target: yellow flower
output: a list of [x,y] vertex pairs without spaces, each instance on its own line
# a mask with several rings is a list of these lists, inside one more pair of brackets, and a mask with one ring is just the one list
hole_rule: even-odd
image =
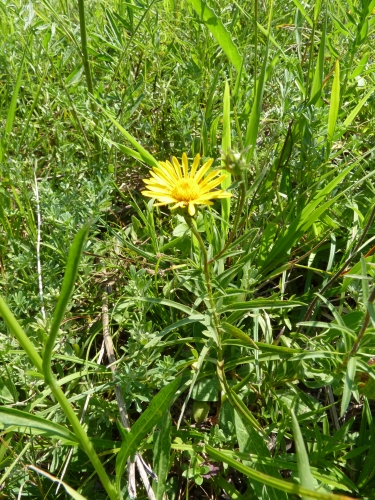
[[213,162],[213,159],[209,159],[199,170],[200,154],[196,155],[189,175],[188,166],[188,160],[187,155],[183,152],[182,159],[182,168],[175,156],[172,159],[172,163],[168,161],[164,162],[159,162],[159,167],[154,167],[150,172],[151,178],[142,180],[146,184],[147,190],[141,192],[145,196],[158,199],[156,206],[166,205],[174,203],[171,209],[182,208],[186,207],[190,216],[194,216],[196,211],[195,205],[213,205],[212,199],[227,198],[231,196],[231,194],[222,190],[211,191],[225,179],[227,175],[220,175],[220,171],[212,171],[205,177]]

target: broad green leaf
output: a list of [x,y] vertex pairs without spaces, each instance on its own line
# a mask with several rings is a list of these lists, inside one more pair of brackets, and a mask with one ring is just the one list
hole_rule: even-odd
[[[309,490],[315,490],[314,480],[311,474],[309,462],[307,452],[305,446],[300,428],[296,417],[293,410],[291,410],[292,424],[297,460],[298,472],[301,484],[305,488]],[[301,500],[308,500],[309,496],[303,496]]]
[[189,0],[189,1],[200,18],[205,24],[219,44],[230,61],[238,72],[240,72],[242,67],[242,57],[239,52],[237,47],[233,41],[230,34],[224,26],[221,20],[211,8],[202,0]]
[[[270,458],[270,453],[263,437],[249,425],[246,425],[237,413],[235,413],[235,425],[237,438],[240,452],[245,453],[258,455],[258,456]],[[244,464],[255,469],[255,470],[274,477],[281,479],[280,474],[273,468],[260,462],[254,462],[244,461]],[[266,486],[266,496],[271,500],[287,500],[288,496],[285,492],[275,491],[271,486]],[[251,485],[257,497],[261,500],[263,498],[263,490],[264,486],[258,481],[250,480]]]
[[83,496],[71,487],[66,483],[60,479],[55,477],[49,473],[33,465],[27,465],[28,468],[33,470],[38,473],[46,477],[52,481],[61,484],[69,495],[75,500],[86,500],[86,497]]
[[166,488],[166,483],[169,471],[170,465],[171,435],[172,421],[169,411],[167,410],[157,425],[158,429],[154,433],[154,447],[153,451],[154,463],[154,470],[159,480],[154,485],[154,489],[156,497],[156,500],[163,500]]
[[333,140],[336,124],[340,103],[340,69],[339,60],[337,60],[335,67],[335,74],[331,94],[331,99],[328,120],[328,155],[330,150],[331,144]]
[[191,314],[195,312],[193,311],[188,307],[178,302],[173,301],[168,299],[155,298],[149,297],[136,297],[130,298],[129,296],[124,304],[125,306],[128,301],[130,302],[139,301],[146,302],[152,304],[164,305],[165,306],[174,308],[179,310],[190,316]]
[[351,397],[352,391],[356,389],[355,379],[356,371],[356,361],[357,361],[356,357],[351,357],[348,362],[347,367],[343,391],[341,404],[340,417],[343,417],[349,405]]
[[259,349],[258,348],[256,344],[251,337],[250,337],[241,330],[235,326],[225,322],[224,321],[221,325],[222,329],[227,333],[236,337],[245,344],[246,347],[251,347],[257,349]]
[[196,382],[200,373],[202,366],[211,348],[214,344],[214,341],[211,337],[203,347],[199,355],[195,368],[194,372],[188,392],[180,411],[180,415],[177,424],[177,430],[179,427],[185,411],[186,406],[190,398]]
[[145,411],[138,419],[132,427],[131,431],[128,434],[125,429],[121,429],[123,441],[116,460],[116,481],[118,490],[120,490],[120,482],[128,458],[136,452],[139,445],[145,436],[157,423],[162,417],[169,407],[181,382],[181,378],[178,377],[166,386],[154,397]]
[[70,442],[78,443],[78,440],[72,432],[59,424],[55,423],[43,418],[23,411],[10,408],[0,407],[0,421],[3,425],[23,428],[26,433],[28,428],[36,429],[49,436],[56,439],[63,439]]

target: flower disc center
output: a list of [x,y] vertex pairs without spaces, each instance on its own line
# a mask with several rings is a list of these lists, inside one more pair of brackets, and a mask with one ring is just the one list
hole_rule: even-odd
[[200,191],[199,185],[194,179],[190,178],[184,178],[178,180],[173,188],[171,194],[176,200],[180,201],[189,202],[195,200],[199,197]]

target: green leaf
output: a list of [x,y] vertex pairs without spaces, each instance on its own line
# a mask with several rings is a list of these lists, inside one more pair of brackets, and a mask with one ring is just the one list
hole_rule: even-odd
[[291,494],[299,495],[321,500],[353,500],[352,498],[345,495],[327,493],[310,490],[300,486],[265,474],[249,467],[231,457],[225,453],[206,444],[205,450],[212,458],[220,462],[224,462],[253,480]]
[[56,439],[63,439],[70,442],[77,443],[79,442],[75,435],[71,431],[60,425],[43,418],[23,411],[10,408],[0,407],[0,422],[7,426],[14,426],[23,428],[26,433],[28,428],[36,429],[49,436]]
[[[228,83],[226,80],[225,84],[223,104],[223,123],[222,142],[222,146],[223,156],[227,155],[230,151],[231,145],[231,136],[230,113],[231,108],[230,103],[230,88]],[[229,224],[230,212],[231,198],[226,198],[221,201],[222,213],[222,217],[223,221],[222,223],[224,239],[226,239],[228,224]],[[222,174],[228,175],[222,182],[220,188],[226,190],[231,184],[231,176],[226,170],[222,170]],[[221,165],[222,167],[225,166],[225,162],[226,161],[222,160]]]
[[356,387],[355,381],[354,381],[356,373],[356,357],[351,357],[347,365],[347,369],[345,379],[341,404],[340,417],[343,417],[346,411],[349,404],[352,392]]
[[343,190],[319,207],[318,206],[322,201],[326,200],[327,197],[336,187],[350,172],[354,167],[354,165],[349,165],[329,183],[315,195],[313,199],[306,205],[299,217],[295,217],[293,221],[283,235],[277,239],[273,247],[264,261],[262,269],[279,262],[278,259],[281,254],[283,259],[292,246],[312,225],[316,221],[325,213],[328,208],[344,194]]
[[314,74],[312,88],[311,87],[310,103],[319,106],[322,104],[321,94],[323,85],[324,63],[324,59],[326,39],[327,15],[326,13],[325,19],[323,25],[322,34],[319,49],[318,56]]
[[232,311],[248,311],[254,309],[281,309],[299,307],[307,305],[302,302],[290,300],[290,301],[277,300],[267,299],[256,299],[251,301],[245,302],[239,302],[227,305],[222,308],[219,312],[220,314],[225,312]]
[[[301,484],[305,488],[310,490],[314,490],[315,488],[314,480],[311,473],[310,468],[307,452],[304,443],[301,431],[299,427],[298,421],[295,415],[293,410],[291,410],[292,424],[297,460],[298,472]],[[301,500],[306,500],[310,497],[303,496]]]
[[337,60],[335,67],[335,74],[331,94],[331,99],[328,120],[328,136],[327,140],[328,144],[328,154],[333,140],[336,124],[340,103],[340,69],[339,60]]
[[154,432],[154,447],[153,451],[154,463],[154,470],[158,477],[158,481],[154,485],[156,500],[162,500],[166,489],[166,483],[169,471],[170,465],[171,435],[172,422],[169,411],[167,410],[157,425],[159,429]]
[[0,295],[0,314],[11,333],[15,337],[22,348],[26,353],[31,361],[40,373],[41,374],[43,373],[42,360],[33,344],[28,337],[14,316]]
[[[236,412],[235,414],[235,425],[237,438],[240,452],[251,454],[251,455],[255,454],[261,457],[270,457],[270,453],[265,442],[264,438],[260,436],[258,432],[254,430],[251,426],[246,425]],[[266,487],[267,493],[263,497],[263,490],[264,486],[259,482],[250,479],[251,486],[259,499],[266,497],[272,500],[288,500],[288,495],[284,492],[275,491],[271,486]],[[250,462],[244,461],[244,464],[270,476],[281,479],[280,474],[273,468],[260,462]]]
[[43,357],[43,365],[44,369],[49,366],[56,337],[68,303],[74,288],[75,282],[81,257],[88,233],[92,223],[90,220],[76,235],[70,248],[64,276],[58,301],[54,311],[52,322],[48,339],[45,348],[45,353]]
[[[263,62],[261,72],[256,84],[256,90],[247,128],[245,140],[245,148],[249,148],[246,159],[249,163],[254,155],[260,120],[260,117],[262,109],[263,95],[266,81],[267,81],[267,70],[271,24],[273,12],[273,2],[271,2],[268,21],[268,33],[266,45],[264,49]],[[272,67],[272,62],[270,66]]]
[[346,119],[343,124],[345,128],[349,127],[362,108],[374,91],[374,88],[372,88],[358,103]]
[[302,14],[305,19],[311,28],[313,27],[313,23],[311,19],[308,15],[304,7],[300,1],[298,0],[293,0],[294,3],[298,9]]
[[230,61],[238,72],[241,72],[242,62],[242,58],[228,31],[227,31],[219,17],[216,14],[203,0],[189,0],[192,6],[200,18],[205,24],[219,44]]
[[137,448],[145,436],[157,423],[167,410],[170,404],[173,399],[180,384],[181,378],[178,377],[166,386],[153,398],[148,407],[135,423],[128,434],[126,430],[119,427],[122,432],[123,441],[116,460],[116,481],[118,490],[120,490],[120,483],[127,459],[137,451]]
[[[136,149],[140,155],[144,163],[145,163],[152,167],[159,167],[157,160],[146,150],[139,143],[135,138],[120,125],[116,119],[112,117],[112,115],[103,108],[101,108],[103,113],[116,127],[121,133]],[[132,155],[129,150],[129,154],[136,158],[136,156]]]

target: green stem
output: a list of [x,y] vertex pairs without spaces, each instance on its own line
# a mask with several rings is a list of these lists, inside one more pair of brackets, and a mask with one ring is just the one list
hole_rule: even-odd
[[219,390],[219,403],[216,417],[218,421],[221,405],[221,395],[225,390],[223,383],[223,378],[225,378],[224,369],[224,365],[222,345],[221,344],[222,338],[221,334],[220,321],[216,311],[215,302],[213,296],[210,272],[210,263],[208,260],[208,254],[202,239],[190,216],[186,214],[185,217],[186,222],[197,240],[201,249],[203,258],[203,264],[205,277],[208,296],[210,304],[211,312],[213,319],[214,327],[216,331],[217,343],[217,374],[221,390]]
[[42,360],[38,353],[36,349],[24,331],[21,327],[16,319],[0,295],[0,315],[3,319],[7,326],[23,349],[26,353],[33,364],[42,375],[43,373]]
[[110,480],[91,442],[78,419],[64,393],[58,384],[52,372],[51,366],[44,372],[45,381],[49,386],[54,396],[60,405],[71,425],[75,434],[94,467],[100,479],[102,484],[111,500],[118,500],[118,496],[116,490]]
[[221,251],[208,262],[209,265],[214,262],[220,258],[226,251],[236,235],[238,226],[243,208],[245,203],[246,195],[245,183],[243,174],[241,175],[240,184],[240,197],[237,206],[237,208],[232,230],[229,235],[229,237],[226,243]]
[[[118,500],[118,496],[116,491],[109,479],[92,444],[79,421],[65,395],[59,386],[52,372],[51,366],[43,362],[34,346],[4,301],[0,296],[0,313],[7,326],[28,356],[31,361],[40,373],[44,375],[44,379],[46,383],[50,388],[52,393],[60,405],[71,425],[82,447],[88,456],[94,467],[108,495],[111,500]],[[48,355],[46,359],[50,359]]]

